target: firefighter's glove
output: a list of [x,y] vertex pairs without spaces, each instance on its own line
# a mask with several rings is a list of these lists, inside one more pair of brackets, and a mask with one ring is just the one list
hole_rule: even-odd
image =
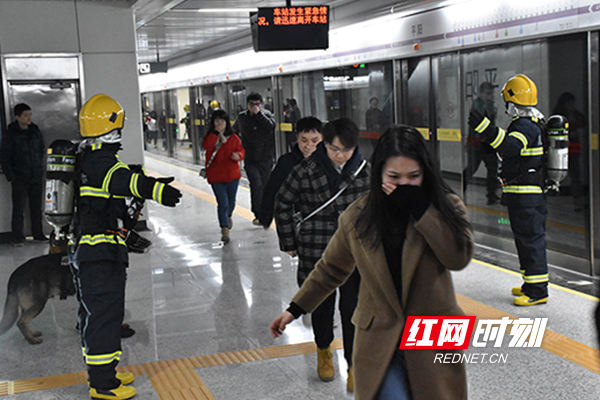
[[159,202],[166,206],[173,207],[177,204],[182,196],[181,192],[177,189],[167,184],[164,188],[162,194],[162,201]]
[[430,204],[428,197],[423,191],[420,186],[408,185],[397,185],[395,190],[390,194],[388,196],[388,200],[392,206],[399,210],[411,214],[417,221],[421,218],[428,208]]
[[145,175],[145,171],[143,169],[142,165],[138,164],[129,164],[128,166],[131,171],[144,175]]
[[468,121],[470,127],[485,139],[489,139],[494,137],[496,132],[496,128],[492,121],[491,121],[480,112],[477,110],[471,110]]

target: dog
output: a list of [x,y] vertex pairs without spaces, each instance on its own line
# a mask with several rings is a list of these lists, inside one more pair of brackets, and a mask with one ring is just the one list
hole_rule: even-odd
[[0,335],[4,334],[17,322],[18,327],[25,338],[30,344],[42,344],[42,332],[30,331],[29,324],[43,310],[48,299],[58,295],[60,299],[65,299],[69,296],[75,295],[76,292],[72,275],[66,255],[67,240],[61,241],[52,236],[50,242],[50,254],[45,255],[31,259],[20,266],[11,274],[7,287],[7,295],[2,318],[0,322]]

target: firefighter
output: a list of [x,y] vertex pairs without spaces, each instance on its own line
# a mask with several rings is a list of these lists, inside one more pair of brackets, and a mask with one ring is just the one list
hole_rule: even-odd
[[471,111],[469,118],[469,125],[502,156],[502,169],[501,176],[503,184],[502,204],[507,206],[509,218],[519,258],[521,272],[524,283],[519,287],[513,287],[514,304],[518,306],[529,306],[547,303],[548,297],[548,272],[545,235],[547,210],[545,196],[543,190],[545,177],[544,164],[544,142],[545,128],[543,124],[543,116],[537,108],[537,89],[535,83],[525,75],[520,74],[512,77],[504,85],[502,93],[506,106],[506,112],[513,120],[506,131],[493,125],[491,121],[476,110]]
[[116,373],[115,368],[121,356],[120,332],[124,314],[126,268],[128,264],[127,247],[125,242],[132,220],[128,215],[124,197],[154,200],[166,206],[173,207],[180,201],[181,192],[168,184],[173,178],[154,179],[134,171],[126,164],[120,161],[117,154],[121,147],[121,130],[124,125],[124,111],[118,102],[104,94],[98,94],[89,99],[80,110],[80,133],[84,139],[79,148],[82,155],[80,190],[75,228],[75,239],[72,245],[72,263],[80,299],[79,322],[84,358],[87,366],[91,397],[95,399],[128,399],[136,395],[136,389],[125,385],[133,382],[134,376],[130,373]]

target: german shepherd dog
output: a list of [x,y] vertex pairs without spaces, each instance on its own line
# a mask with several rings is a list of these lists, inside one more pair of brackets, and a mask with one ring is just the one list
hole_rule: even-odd
[[50,244],[50,254],[31,259],[16,269],[9,278],[7,289],[7,295],[2,318],[0,322],[0,335],[4,334],[17,320],[17,325],[26,340],[31,344],[42,344],[41,332],[30,331],[29,323],[43,310],[48,299],[57,295],[61,300],[75,294],[75,288],[71,271],[66,258],[66,241],[56,240],[52,236]]

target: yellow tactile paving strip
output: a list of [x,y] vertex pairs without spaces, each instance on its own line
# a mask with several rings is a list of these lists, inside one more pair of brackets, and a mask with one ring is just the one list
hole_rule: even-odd
[[[137,376],[146,375],[150,380],[160,400],[216,400],[195,370],[202,368],[308,354],[316,352],[315,344],[310,342],[222,353],[119,367],[120,372],[131,372]],[[541,348],[594,372],[600,375],[600,351],[552,331],[546,328]],[[73,373],[5,382],[0,382],[0,396],[38,391],[83,384],[88,380],[86,372]],[[457,300],[466,315],[487,319],[500,319],[507,316],[511,319],[518,318],[457,293]],[[179,189],[216,205],[214,196],[180,182],[172,182]],[[237,206],[235,214],[252,221],[253,216],[250,210]],[[336,350],[343,349],[342,339],[333,340],[332,349]]]
[[[558,356],[584,367],[595,373],[600,374],[600,351],[594,348],[571,339],[548,329],[545,329],[544,338],[541,345],[542,348]],[[513,316],[492,307],[466,297],[457,293],[457,300],[466,315],[475,316],[479,319],[500,319],[504,317],[508,317],[512,320],[518,319],[518,317]]]

